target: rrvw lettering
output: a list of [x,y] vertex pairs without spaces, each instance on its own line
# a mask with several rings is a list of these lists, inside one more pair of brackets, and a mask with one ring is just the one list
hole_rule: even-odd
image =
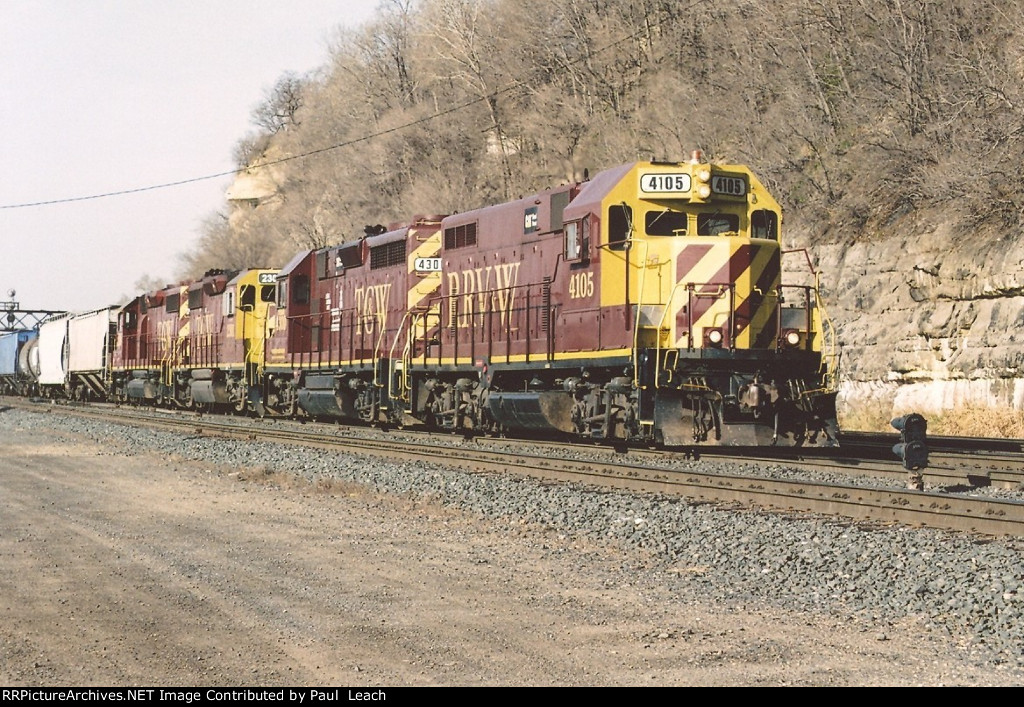
[[485,316],[489,309],[496,310],[500,326],[507,326],[514,303],[519,270],[521,263],[509,263],[466,270],[448,274],[448,293],[451,304],[449,311],[449,326],[455,325],[459,328],[479,327],[485,324]]

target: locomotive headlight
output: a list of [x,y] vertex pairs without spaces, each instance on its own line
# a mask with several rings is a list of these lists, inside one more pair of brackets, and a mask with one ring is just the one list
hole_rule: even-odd
[[695,164],[693,175],[694,181],[691,193],[691,198],[699,203],[709,198],[712,192],[710,182],[712,174],[710,165],[704,164]]
[[788,345],[795,347],[800,343],[800,333],[794,330],[790,330],[786,335],[785,339]]
[[717,346],[721,344],[723,340],[723,336],[721,330],[717,329],[712,329],[708,334],[708,341],[712,344]]

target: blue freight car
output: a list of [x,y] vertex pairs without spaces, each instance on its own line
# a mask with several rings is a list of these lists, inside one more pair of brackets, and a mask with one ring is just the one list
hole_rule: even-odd
[[34,389],[38,373],[38,363],[33,355],[36,350],[38,332],[33,330],[0,333],[0,393],[30,394]]

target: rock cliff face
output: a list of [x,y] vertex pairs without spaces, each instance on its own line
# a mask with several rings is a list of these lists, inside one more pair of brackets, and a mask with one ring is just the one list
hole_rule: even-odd
[[928,414],[964,406],[1024,410],[1024,243],[1014,236],[957,234],[944,225],[916,236],[896,235],[854,244],[807,244],[820,272],[822,293],[842,346],[842,406],[847,409],[858,405],[889,406],[897,414],[913,410]]

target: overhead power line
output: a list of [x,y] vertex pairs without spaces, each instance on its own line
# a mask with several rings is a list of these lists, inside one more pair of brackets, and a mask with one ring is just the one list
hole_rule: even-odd
[[[519,78],[487,95],[467,100],[418,119],[393,127],[313,150],[245,167],[174,181],[79,196],[10,204],[0,204],[0,211],[62,204],[108,198],[176,187],[235,175],[317,155],[351,146],[429,122],[477,104],[509,93],[523,86],[528,78]],[[591,52],[585,56],[565,62],[564,67],[569,67],[637,38],[664,22],[663,18],[654,20],[633,32]],[[676,8],[674,14],[681,14],[710,0],[694,0],[685,6]]]
[[[492,96],[485,96],[480,98],[474,99],[407,123],[339,143],[298,154],[284,157],[254,165],[186,179],[81,196],[12,204],[0,205],[0,209],[16,209],[94,200],[170,188],[234,175],[308,157],[342,148],[412,127],[460,110],[479,102],[486,100]],[[507,91],[503,90],[490,95],[499,95]]]

